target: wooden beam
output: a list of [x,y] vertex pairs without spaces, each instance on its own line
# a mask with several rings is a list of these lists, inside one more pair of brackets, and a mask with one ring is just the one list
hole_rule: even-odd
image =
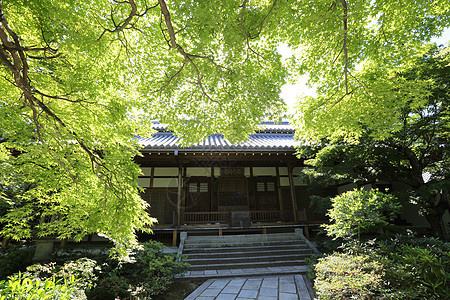
[[150,187],[152,187],[153,189],[154,175],[155,167],[151,167],[151,172],[150,183]]
[[174,228],[173,233],[172,246],[176,246],[177,244],[177,230],[175,229]]
[[279,203],[280,215],[281,221],[284,221],[284,217],[283,212],[284,211],[282,195],[281,188],[280,176],[279,171],[279,167],[276,167],[277,185],[278,199]]
[[295,193],[293,175],[293,169],[292,165],[289,165],[288,168],[289,180],[290,184],[290,188],[292,205],[293,212],[294,218],[294,222],[298,223],[297,213],[297,209]]
[[178,184],[177,203],[177,225],[180,226],[181,222],[181,210],[182,192],[182,169],[180,166],[178,169]]

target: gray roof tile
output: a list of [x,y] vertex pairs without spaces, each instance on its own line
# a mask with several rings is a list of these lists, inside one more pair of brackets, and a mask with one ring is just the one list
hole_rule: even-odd
[[293,132],[280,133],[264,132],[258,132],[250,135],[248,140],[244,142],[236,144],[232,144],[220,134],[213,134],[200,143],[186,147],[182,147],[179,145],[180,139],[170,132],[158,132],[150,138],[142,138],[138,137],[139,142],[144,146],[144,149],[149,151],[154,150],[178,150],[183,149],[187,151],[191,150],[210,151],[268,151],[293,150],[298,143],[293,138]]

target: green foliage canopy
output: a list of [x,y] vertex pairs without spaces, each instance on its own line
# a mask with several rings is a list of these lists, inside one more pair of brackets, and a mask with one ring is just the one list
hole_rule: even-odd
[[408,192],[422,214],[426,216],[436,234],[446,237],[445,227],[442,221],[442,216],[445,212],[450,186],[450,162],[448,154],[450,150],[449,122],[450,112],[450,93],[448,87],[450,83],[450,53],[448,48],[433,47],[428,53],[414,60],[414,64],[395,75],[404,79],[412,85],[419,81],[429,81],[429,85],[423,88],[422,93],[428,95],[419,107],[415,101],[404,103],[398,97],[397,109],[399,113],[396,122],[398,129],[382,140],[373,137],[371,128],[365,128],[356,143],[347,142],[343,139],[337,140],[324,140],[313,145],[300,147],[299,153],[303,158],[307,159],[306,163],[312,166],[308,171],[312,176],[319,178],[330,178],[336,180],[351,180],[360,184],[370,183],[376,180],[382,180],[390,182],[400,182],[408,188]]
[[10,210],[3,220],[3,235],[10,238],[31,238],[37,229],[38,236],[55,234],[61,238],[74,237],[78,240],[87,233],[103,233],[120,245],[127,246],[135,242],[134,232],[138,229],[146,230],[155,220],[148,216],[148,204],[139,197],[137,180],[140,170],[133,160],[138,153],[139,146],[133,136],[151,134],[151,120],[157,119],[167,124],[188,143],[219,131],[232,140],[242,140],[261,120],[278,115],[283,107],[278,95],[286,74],[276,49],[277,40],[261,39],[259,32],[272,5],[263,2],[252,8],[239,8],[239,2],[177,1],[172,2],[139,0],[121,1],[31,1],[13,0],[0,2],[1,77],[0,82],[0,126],[2,167],[8,169],[1,181],[11,189],[19,177],[34,188],[20,194],[20,207],[9,197],[1,198],[10,202]]
[[324,137],[355,142],[366,128],[370,128],[372,137],[383,139],[399,129],[398,118],[402,113],[398,108],[408,104],[418,107],[424,104],[429,94],[426,88],[431,82],[427,80],[417,80],[413,82],[395,74],[413,65],[415,59],[421,56],[430,49],[426,42],[450,24],[450,4],[446,1],[347,1],[308,1],[298,4],[299,33],[291,36],[290,43],[298,46],[296,56],[299,60],[293,65],[298,72],[310,74],[310,83],[317,88],[317,96],[300,98],[293,122],[296,126],[298,138],[317,141]]
[[[389,107],[393,102],[383,95],[397,93],[397,86],[404,87],[403,82],[393,82],[385,73],[389,67],[401,65],[402,59],[422,49],[421,42],[440,33],[449,22],[449,1],[352,1],[232,1],[92,0],[88,1],[62,0],[10,0],[0,2],[1,79],[0,84],[0,158],[34,188],[20,196],[28,205],[10,211],[4,221],[3,235],[13,238],[29,238],[36,227],[41,235],[55,234],[62,238],[72,236],[80,238],[87,233],[97,232],[105,234],[122,246],[135,242],[134,231],[148,227],[155,221],[146,213],[147,205],[139,196],[136,179],[140,171],[132,160],[139,148],[133,134],[147,135],[151,133],[150,120],[156,119],[168,124],[187,143],[197,141],[209,134],[220,132],[233,141],[243,140],[261,120],[279,115],[283,107],[278,94],[289,73],[275,48],[282,40],[302,52],[301,63],[293,62],[291,71],[308,72],[319,85],[319,97],[302,102],[302,112],[296,124],[305,137],[339,133],[345,129],[348,136],[357,134],[361,123],[377,124],[383,119],[389,128],[392,119],[368,117]],[[363,82],[372,78],[385,78],[367,89]],[[55,216],[58,222],[39,222]],[[420,98],[415,91],[408,99]]]

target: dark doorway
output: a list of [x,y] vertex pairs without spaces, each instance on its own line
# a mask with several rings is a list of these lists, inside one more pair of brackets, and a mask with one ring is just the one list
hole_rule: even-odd
[[255,181],[255,198],[256,210],[261,211],[279,210],[279,206],[277,194],[277,189],[276,178],[257,178]]
[[228,177],[230,178],[220,178],[219,181],[218,195],[219,201],[219,211],[241,211],[248,210],[247,185],[247,180],[244,178]]
[[186,184],[186,212],[210,212],[211,210],[210,183],[210,179],[205,177],[206,178],[200,178],[190,177]]

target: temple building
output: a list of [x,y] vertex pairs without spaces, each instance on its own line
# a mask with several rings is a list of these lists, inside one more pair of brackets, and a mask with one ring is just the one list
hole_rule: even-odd
[[[139,185],[146,189],[142,197],[151,204],[150,214],[159,221],[154,230],[170,229],[213,228],[225,229],[242,228],[250,229],[255,228],[261,229],[301,225],[306,228],[312,222],[323,221],[323,216],[316,215],[309,206],[309,190],[308,183],[300,174],[304,163],[295,156],[294,129],[286,122],[276,124],[267,122],[260,125],[261,129],[250,135],[248,140],[240,144],[232,144],[220,134],[211,135],[201,143],[185,148],[179,146],[179,138],[169,131],[165,125],[155,124],[156,133],[150,138],[140,138],[142,157],[136,157],[136,161],[141,167],[143,174],[139,179]],[[331,195],[337,194],[337,187],[330,187],[324,193]]]

